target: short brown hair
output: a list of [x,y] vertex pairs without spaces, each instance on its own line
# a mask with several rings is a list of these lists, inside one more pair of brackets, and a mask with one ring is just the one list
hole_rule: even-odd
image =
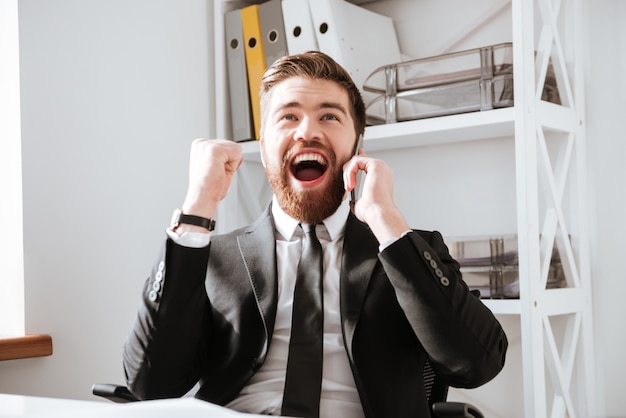
[[288,78],[298,76],[314,79],[320,79],[333,81],[340,85],[348,94],[351,115],[353,119],[356,137],[364,133],[366,123],[365,106],[360,92],[348,72],[332,58],[326,54],[318,51],[310,51],[303,53],[279,58],[267,69],[262,79],[260,94],[261,118],[261,125],[264,124],[272,89],[276,85]]

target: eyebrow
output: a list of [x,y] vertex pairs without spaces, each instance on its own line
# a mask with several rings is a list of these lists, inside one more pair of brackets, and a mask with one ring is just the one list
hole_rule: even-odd
[[[317,110],[322,109],[334,109],[339,111],[346,115],[348,114],[347,110],[344,106],[339,103],[333,102],[321,102],[316,108]],[[288,102],[281,105],[275,111],[280,111],[289,108],[302,108],[302,104],[298,102],[294,101],[292,102]]]

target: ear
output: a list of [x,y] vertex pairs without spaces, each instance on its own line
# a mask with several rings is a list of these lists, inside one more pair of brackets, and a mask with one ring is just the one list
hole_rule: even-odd
[[264,149],[264,140],[262,136],[259,139],[259,145],[261,161],[264,168],[266,167],[264,159],[265,150]]

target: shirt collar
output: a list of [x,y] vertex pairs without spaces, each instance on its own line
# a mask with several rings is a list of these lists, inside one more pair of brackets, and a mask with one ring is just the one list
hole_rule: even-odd
[[[272,214],[276,230],[281,237],[288,241],[292,240],[300,222],[287,214],[283,210],[280,206],[274,194],[272,201]],[[323,221],[331,240],[335,240],[343,234],[350,209],[349,203],[349,199],[343,199],[342,203],[334,213]]]

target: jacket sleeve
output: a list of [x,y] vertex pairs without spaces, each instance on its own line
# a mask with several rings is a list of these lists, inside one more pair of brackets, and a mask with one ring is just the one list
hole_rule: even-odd
[[201,369],[202,353],[205,349],[209,333],[207,329],[210,312],[204,284],[210,245],[204,248],[190,248],[177,245],[171,239],[167,239],[157,261],[144,285],[141,302],[135,322],[129,334],[123,350],[123,364],[128,387],[134,395],[141,399],[151,399],[182,396],[192,388],[198,380]]
[[471,293],[462,278],[459,265],[450,255],[441,235],[437,232],[412,231],[382,251],[379,257],[396,293],[398,301],[414,331],[427,353],[438,373],[444,377],[451,386],[469,388],[480,386],[495,377],[503,367],[508,344],[504,331],[492,312],[475,296]]

